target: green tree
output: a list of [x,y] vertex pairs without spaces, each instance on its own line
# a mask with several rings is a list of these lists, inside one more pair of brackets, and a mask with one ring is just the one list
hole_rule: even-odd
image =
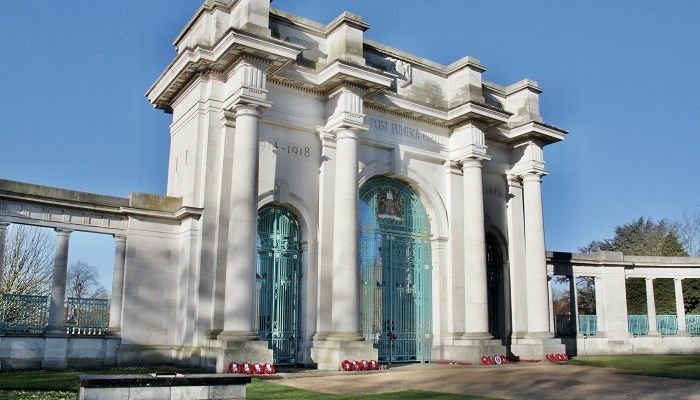
[[[615,237],[609,239],[595,240],[578,250],[584,253],[591,253],[599,251],[620,251],[626,255],[639,256],[674,256],[678,257],[689,256],[676,232],[681,232],[678,223],[669,223],[665,218],[656,223],[648,218],[641,217],[637,220],[615,227]],[[654,294],[657,314],[675,314],[675,289],[672,279],[654,279]],[[646,285],[644,279],[631,278],[626,281],[627,306],[629,315],[647,314],[646,295]],[[689,301],[684,308],[700,311],[700,284],[696,286],[693,282],[684,282],[684,297]],[[689,228],[684,231],[684,237],[692,237]]]
[[641,217],[637,220],[615,227],[615,237],[609,239],[595,240],[583,247],[579,247],[580,252],[588,254],[600,251],[617,251],[622,252],[626,255],[643,256],[688,256],[674,230],[674,225],[663,219],[656,223],[648,218]]
[[664,256],[668,256],[687,257],[688,255],[679,241],[675,233],[671,230],[665,237],[661,247],[661,254]]

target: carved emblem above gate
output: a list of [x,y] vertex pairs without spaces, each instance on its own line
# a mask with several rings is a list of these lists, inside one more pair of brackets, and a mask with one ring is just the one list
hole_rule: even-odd
[[403,203],[401,195],[399,191],[395,189],[385,187],[381,187],[376,194],[377,210],[377,218],[390,219],[397,221],[403,221],[403,213],[402,211]]

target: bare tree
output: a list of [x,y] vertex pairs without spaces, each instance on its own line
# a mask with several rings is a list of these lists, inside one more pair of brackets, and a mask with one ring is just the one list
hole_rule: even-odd
[[66,296],[78,298],[101,298],[106,299],[110,297],[109,291],[99,283],[97,268],[79,259],[68,267],[66,282]]
[[694,212],[684,211],[681,217],[671,223],[671,228],[675,233],[678,238],[678,240],[689,255],[696,257],[700,257],[700,208]]
[[48,295],[50,291],[55,251],[55,238],[50,229],[18,224],[11,224],[8,228],[6,239],[4,257],[4,267],[1,287],[3,293],[38,295]]

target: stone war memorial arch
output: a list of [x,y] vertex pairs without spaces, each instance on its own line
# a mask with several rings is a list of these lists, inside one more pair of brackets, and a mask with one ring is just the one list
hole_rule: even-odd
[[[230,362],[260,362],[338,370],[342,360],[376,360],[383,362],[479,361],[486,354],[541,360],[551,353],[587,354],[684,353],[700,351],[700,320],[683,309],[683,280],[700,278],[699,258],[631,258],[618,253],[579,255],[546,252],[541,191],[545,147],[563,140],[568,132],[541,120],[538,83],[528,79],[502,85],[481,78],[486,68],[472,56],[443,65],[364,38],[368,26],[360,16],[346,12],[326,25],[271,8],[269,0],[206,0],[175,40],[177,55],[146,94],[152,105],[172,115],[167,196],[136,193],[124,199],[0,179],[0,256],[9,224],[36,225],[55,229],[57,239],[52,296],[37,300],[42,312],[31,329],[10,323],[3,313],[0,353],[1,369],[174,364],[224,372]],[[66,327],[65,275],[70,236],[76,230],[115,236],[113,294],[102,330],[89,335]],[[552,309],[551,276],[592,277],[596,292],[596,315],[569,314],[569,335],[563,335]],[[628,315],[625,303],[625,283],[628,278],[647,278],[649,306],[645,319]],[[653,279],[675,279],[677,313],[671,318],[654,313]],[[3,305],[29,300],[2,293]],[[675,321],[675,330],[659,329],[659,321]],[[647,325],[630,328],[633,318]]]

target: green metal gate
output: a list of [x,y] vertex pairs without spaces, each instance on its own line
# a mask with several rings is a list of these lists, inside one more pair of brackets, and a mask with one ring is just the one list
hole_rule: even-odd
[[298,344],[298,332],[300,264],[299,228],[295,217],[284,209],[277,206],[269,206],[260,210],[258,216],[257,286],[256,327],[261,339],[267,341],[273,352],[274,363],[280,365],[285,364],[292,365],[296,364],[296,355]]
[[369,180],[360,190],[360,259],[361,289],[361,330],[366,339],[372,341],[378,350],[380,362],[429,362],[431,346],[431,250],[429,236],[429,222],[426,211],[418,198],[406,184],[394,179],[382,177]]

